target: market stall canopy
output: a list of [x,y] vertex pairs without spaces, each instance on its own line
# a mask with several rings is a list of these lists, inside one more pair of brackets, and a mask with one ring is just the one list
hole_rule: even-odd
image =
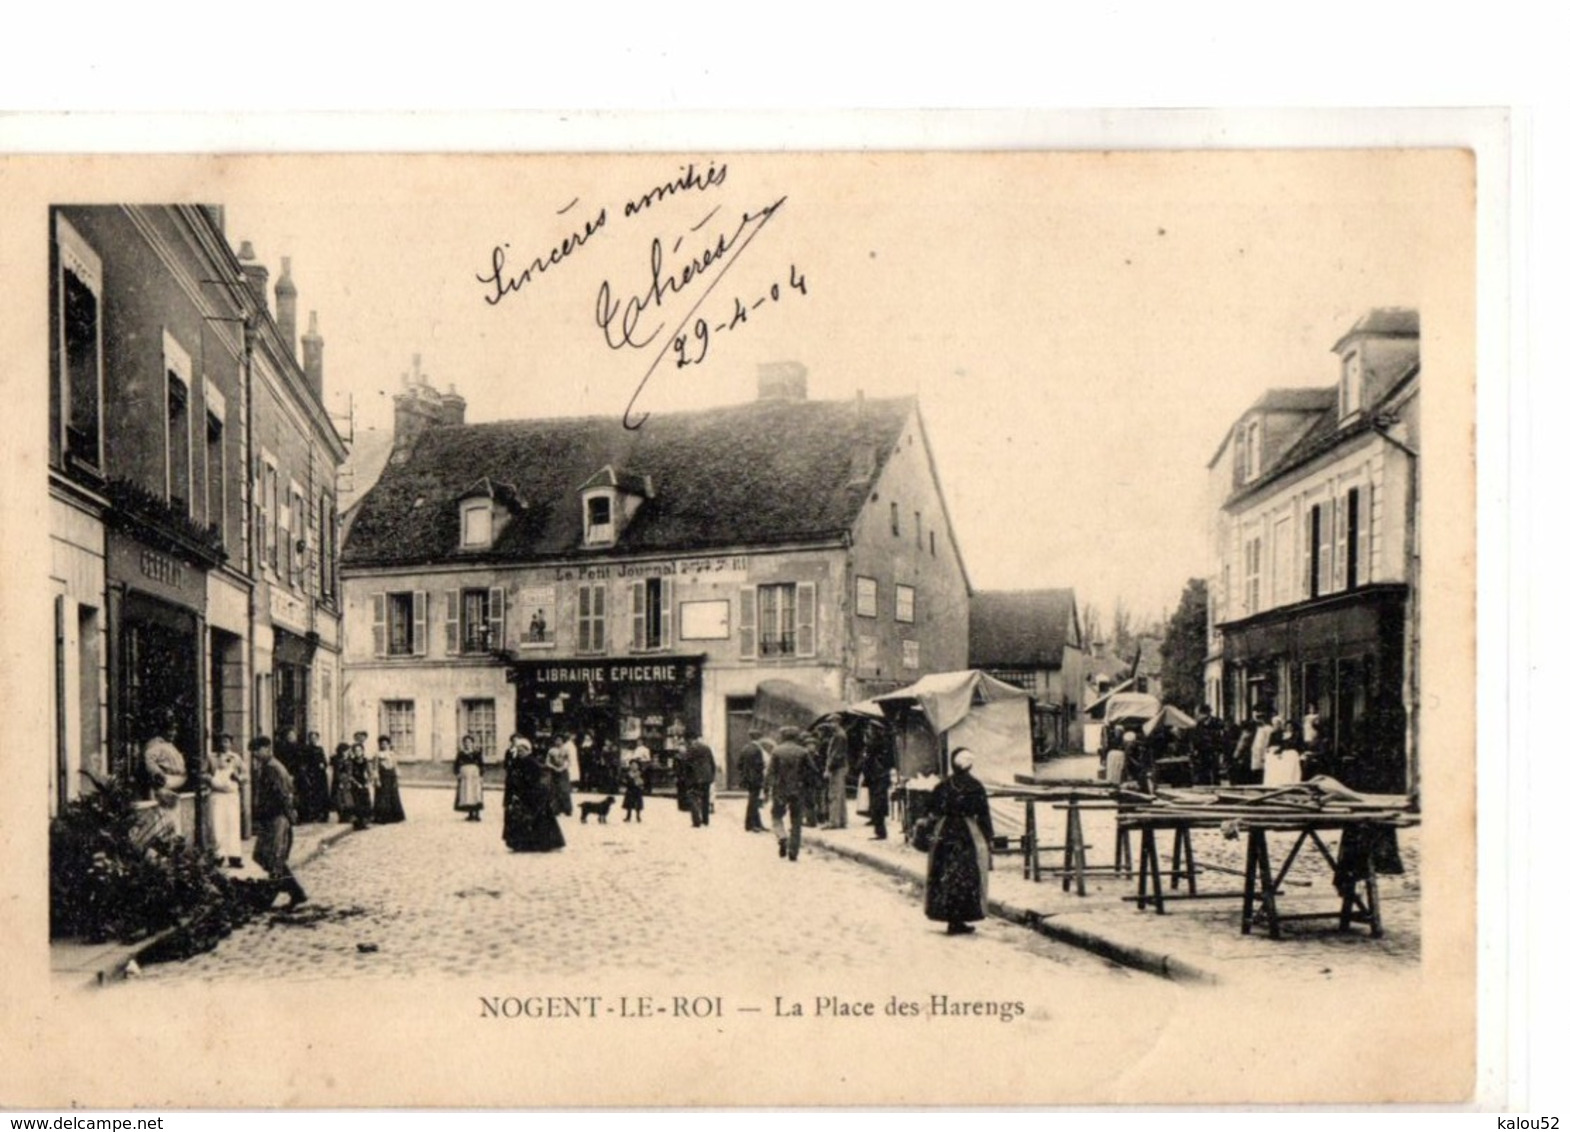
[[826,692],[814,687],[783,679],[771,679],[758,682],[753,709],[754,726],[767,732],[773,732],[784,726],[808,728],[825,715],[846,710],[844,703]]
[[1168,704],[1162,705],[1159,711],[1144,724],[1143,730],[1146,735],[1153,734],[1159,726],[1165,725],[1177,730],[1187,730],[1196,726],[1196,720],[1180,709]]
[[975,755],[974,775],[983,782],[1012,786],[1016,774],[1033,771],[1033,755],[1029,694],[976,669],[927,675],[911,686],[873,698],[887,714],[895,715],[918,705],[927,727],[936,735],[945,737],[948,752],[965,746]]
[[1108,696],[1105,704],[1103,716],[1107,723],[1128,722],[1143,722],[1154,718],[1159,715],[1163,707],[1161,701],[1153,695],[1135,692],[1120,692]]

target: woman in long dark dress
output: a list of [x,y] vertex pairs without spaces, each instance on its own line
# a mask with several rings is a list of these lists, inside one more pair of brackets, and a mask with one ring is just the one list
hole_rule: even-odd
[[952,773],[932,793],[929,812],[938,819],[928,859],[925,913],[928,919],[948,924],[948,934],[968,934],[976,930],[969,925],[986,917],[987,884],[993,828],[985,787],[969,772],[975,758],[967,748],[961,748],[952,753]]
[[328,821],[331,798],[329,791],[327,759],[317,731],[307,732],[307,741],[300,749],[299,763],[302,777],[298,783],[299,799],[299,815],[302,823]]
[[473,734],[465,734],[461,741],[461,748],[454,761],[454,773],[457,780],[454,804],[455,811],[465,813],[468,821],[480,821],[483,808],[483,753],[477,746]]
[[516,852],[547,852],[562,848],[566,843],[559,825],[551,772],[545,762],[525,740],[509,749],[506,762],[505,799],[503,837],[508,848]]
[[397,759],[390,737],[384,735],[379,737],[375,768],[378,780],[374,810],[374,821],[378,824],[391,824],[405,821],[405,813],[401,803]]

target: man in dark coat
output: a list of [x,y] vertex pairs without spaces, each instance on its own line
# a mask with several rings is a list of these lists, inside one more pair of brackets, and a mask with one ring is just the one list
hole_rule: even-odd
[[747,804],[743,830],[749,832],[761,832],[766,829],[761,820],[761,799],[765,780],[766,758],[761,741],[763,732],[752,728],[749,732],[749,741],[738,756],[738,769],[740,785],[747,791]]
[[294,786],[289,774],[273,753],[271,740],[260,735],[250,741],[253,763],[253,816],[257,836],[252,858],[267,871],[273,887],[268,904],[281,892],[290,896],[289,909],[306,903],[308,897],[288,866],[296,817]]
[[[767,769],[766,786],[770,799],[773,831],[778,840],[780,857],[795,861],[799,853],[804,805],[809,784],[808,780],[809,770],[807,749],[800,744],[801,732],[797,727],[782,728],[780,743],[775,747]],[[790,818],[788,838],[783,819],[788,811]]]
[[682,767],[684,788],[689,802],[689,811],[693,827],[708,826],[710,817],[710,794],[716,775],[716,760],[711,748],[704,742],[701,736],[695,735],[687,745]]
[[867,787],[869,794],[868,816],[874,830],[873,840],[887,840],[886,822],[889,809],[889,795],[892,773],[892,763],[887,732],[881,727],[869,728],[861,768],[861,782]]

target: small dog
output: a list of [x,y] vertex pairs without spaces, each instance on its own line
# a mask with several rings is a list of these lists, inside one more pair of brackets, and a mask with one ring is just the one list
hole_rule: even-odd
[[597,802],[579,802],[580,823],[587,823],[588,818],[591,813],[597,815],[599,823],[603,824],[607,822],[608,814],[616,800],[614,795],[608,796]]

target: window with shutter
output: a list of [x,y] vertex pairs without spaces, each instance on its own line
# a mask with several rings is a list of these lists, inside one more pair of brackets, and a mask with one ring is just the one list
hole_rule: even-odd
[[411,650],[413,655],[425,656],[427,652],[427,595],[425,591],[415,591],[412,595],[412,643]]
[[460,593],[456,590],[445,591],[446,613],[446,653],[450,656],[458,655],[460,648]]
[[489,646],[493,649],[501,649],[505,647],[505,590],[500,587],[492,587],[489,592],[488,611]]
[[1346,496],[1335,499],[1333,568],[1332,589],[1338,591],[1345,589],[1347,584],[1346,569],[1347,561],[1348,510]]
[[633,651],[642,651],[649,647],[646,620],[647,615],[646,598],[648,583],[642,579],[631,583],[629,587],[630,593],[631,647]]
[[758,615],[757,586],[743,586],[740,591],[738,627],[739,650],[741,658],[750,659],[757,657],[757,621]]
[[664,578],[659,580],[658,591],[660,600],[657,620],[658,632],[657,647],[670,649],[674,641],[673,631],[674,587],[673,579]]
[[598,654],[606,651],[606,618],[607,610],[606,587],[603,583],[582,584],[578,588],[578,649],[580,653]]
[[800,583],[795,587],[796,609],[795,656],[815,656],[816,624],[816,607],[815,592],[816,588],[814,583]]
[[380,593],[373,595],[373,644],[374,654],[379,657],[387,655],[388,651],[387,636],[387,595]]
[[1351,488],[1347,494],[1346,500],[1347,514],[1347,563],[1346,572],[1348,589],[1355,588],[1363,579],[1362,572],[1363,534],[1363,517],[1360,512],[1361,495],[1358,488]]

